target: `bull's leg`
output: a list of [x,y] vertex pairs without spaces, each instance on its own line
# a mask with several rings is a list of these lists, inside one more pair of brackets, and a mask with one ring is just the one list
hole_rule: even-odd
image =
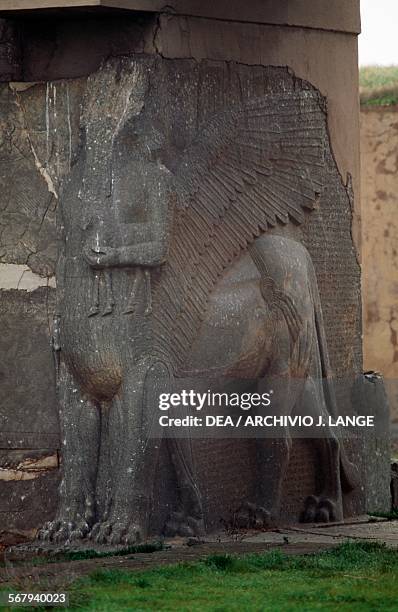
[[302,401],[302,413],[313,417],[314,422],[318,424],[319,416],[323,418],[324,425],[322,428],[323,438],[313,438],[319,453],[322,485],[318,494],[308,497],[305,503],[305,509],[302,515],[303,522],[322,522],[339,521],[343,519],[342,496],[340,473],[340,443],[335,434],[328,424],[328,415],[321,381],[315,382],[310,376],[306,381]]
[[204,526],[203,511],[200,493],[196,480],[193,457],[191,439],[189,438],[183,438],[181,439],[169,439],[168,444],[170,455],[176,473],[180,502],[180,507],[177,511],[172,513],[164,529],[165,535],[172,536],[178,535],[183,536],[199,536],[204,534]]
[[259,393],[267,392],[272,390],[272,397],[270,407],[262,409],[262,416],[272,416],[277,426],[272,428],[267,438],[267,429],[258,429],[258,437],[256,441],[259,485],[256,505],[249,504],[243,512],[243,521],[244,516],[248,517],[249,524],[260,526],[270,521],[277,521],[280,516],[283,484],[289,464],[292,442],[288,426],[285,425],[284,418],[291,415],[298,399],[302,394],[304,383],[303,373],[308,370],[312,352],[312,339],[311,326],[303,315],[297,318],[301,320],[301,327],[297,338],[293,338],[291,332],[291,325],[283,310],[278,316],[277,312],[273,319],[273,326],[274,334],[273,343],[275,354],[270,356],[267,377],[259,382],[258,389]]
[[[279,520],[283,484],[289,463],[292,442],[288,428],[281,424],[274,430],[273,437],[259,437],[267,431],[259,430],[259,436],[256,441],[258,469],[259,471],[257,504],[265,509],[267,517],[274,521]],[[295,402],[295,388],[289,376],[274,376],[261,383],[259,393],[272,389],[271,404],[268,408],[263,409],[262,416],[271,415],[276,418],[290,415]]]
[[161,440],[158,424],[158,408],[159,394],[170,388],[170,371],[162,362],[154,360],[145,360],[127,373],[119,393],[113,400],[109,411],[108,420],[109,475],[102,477],[103,482],[107,482],[110,489],[108,493],[108,508],[101,521],[94,526],[90,536],[99,543],[118,544],[132,544],[147,537],[152,503],[152,489],[155,477]]
[[262,408],[258,415],[263,417],[270,416],[280,424],[270,430],[260,427],[256,430],[257,480],[256,496],[254,502],[251,500],[242,504],[235,514],[235,520],[238,527],[248,527],[261,528],[278,521],[280,515],[282,491],[287,469],[289,464],[292,442],[289,430],[283,423],[283,418],[291,414],[297,395],[297,385],[291,380],[290,375],[285,373],[279,376],[275,374],[260,382],[258,389],[259,394],[272,391],[270,406]]
[[89,531],[95,519],[95,489],[100,429],[99,430],[100,418],[98,407],[89,399],[80,393],[79,387],[65,364],[61,359],[57,389],[58,393],[59,410],[62,450],[62,478],[59,492],[60,496],[58,509],[55,519],[44,526],[37,535],[40,539],[57,542],[62,542],[77,538],[83,538]]

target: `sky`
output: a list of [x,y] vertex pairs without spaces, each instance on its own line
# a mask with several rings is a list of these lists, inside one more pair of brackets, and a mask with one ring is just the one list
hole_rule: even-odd
[[398,0],[361,0],[362,33],[359,38],[359,61],[360,65],[372,65],[376,64],[385,65],[398,64]]

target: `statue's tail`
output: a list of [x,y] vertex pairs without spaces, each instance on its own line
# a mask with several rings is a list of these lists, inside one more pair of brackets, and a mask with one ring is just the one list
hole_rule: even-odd
[[[333,375],[330,363],[320,298],[316,276],[312,261],[309,262],[310,274],[310,281],[313,305],[314,305],[314,317],[316,330],[316,334],[322,371],[321,373],[322,377],[326,405],[329,413],[335,420],[338,416],[338,412],[333,380]],[[359,486],[360,481],[358,468],[348,459],[343,442],[340,438],[340,459],[341,481],[342,487],[345,492],[349,492],[355,489]]]

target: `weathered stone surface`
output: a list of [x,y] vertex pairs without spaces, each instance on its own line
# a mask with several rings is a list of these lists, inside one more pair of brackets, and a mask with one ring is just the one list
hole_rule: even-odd
[[[359,194],[359,136],[357,43],[356,36],[340,36],[335,32],[341,27],[344,31],[347,15],[359,15],[358,3],[343,3],[336,0],[332,3],[317,2],[316,9],[312,4],[310,12],[304,4],[261,3],[261,7],[268,15],[266,22],[272,24],[283,15],[285,20],[297,11],[296,18],[301,12],[301,18],[290,23],[298,27],[282,27],[263,25],[257,15],[254,23],[242,23],[242,18],[235,22],[176,15],[150,13],[119,17],[115,16],[101,21],[87,14],[83,20],[78,18],[63,20],[58,17],[24,23],[21,35],[26,49],[24,53],[23,78],[31,81],[67,78],[85,75],[98,68],[102,59],[123,53],[144,52],[170,58],[189,58],[236,62],[253,65],[289,66],[298,77],[309,81],[327,97],[329,106],[329,127],[335,157],[344,182],[348,173],[352,175],[354,192]],[[353,200],[352,232],[358,258],[360,253],[360,215],[359,198]],[[327,27],[327,13],[336,21],[329,32],[318,28]],[[194,15],[204,4],[200,3],[189,15]],[[218,10],[218,3],[211,3],[210,10]],[[245,6],[244,15],[248,14],[249,7]]]
[[2,519],[0,529],[0,543],[8,542],[14,531],[21,531],[21,536],[30,537],[35,534],[35,530],[42,520],[44,514],[49,520],[54,515],[57,497],[56,493],[59,480],[58,467],[58,454],[55,450],[7,451],[2,450],[0,454],[0,511]]
[[[319,267],[329,271],[320,288],[326,303],[325,314],[332,362],[337,377],[360,368],[360,344],[353,342],[351,354],[340,349],[358,334],[359,314],[358,268],[350,237],[350,193],[340,179],[327,140],[324,108],[320,96],[306,83],[297,81],[287,70],[208,62],[177,61],[139,57],[110,62],[89,79],[81,115],[82,139],[70,177],[61,195],[63,243],[58,287],[60,296],[60,361],[59,386],[64,405],[60,413],[66,444],[59,522],[43,531],[44,537],[67,538],[70,530],[84,538],[95,523],[92,537],[114,542],[119,538],[133,539],[146,532],[140,508],[148,515],[148,484],[156,474],[156,446],[148,432],[135,429],[133,420],[142,408],[132,407],[144,391],[145,376],[153,377],[153,403],[145,400],[145,420],[155,418],[156,391],[178,383],[184,369],[204,375],[214,367],[227,374],[256,377],[269,357],[271,333],[245,367],[239,348],[257,341],[250,325],[245,338],[240,338],[246,327],[243,311],[233,314],[229,307],[239,308],[243,289],[232,289],[241,277],[251,279],[257,265],[261,273],[262,257],[275,269],[273,282],[279,282],[279,256],[287,269],[304,275],[296,287],[311,287],[310,296],[317,295],[317,285],[308,254],[292,238],[303,240]],[[296,160],[308,168],[300,173],[300,191],[296,188],[294,167],[286,175],[275,164],[275,190],[269,197],[266,178],[258,198],[272,221],[264,226],[269,235],[248,253],[233,265],[220,263],[220,281],[214,281],[199,269],[197,284],[189,290],[192,274],[174,279],[173,285],[163,280],[162,264],[179,260],[172,248],[188,239],[187,250],[196,248],[194,237],[168,225],[168,193],[180,193],[170,177],[197,161],[179,162],[199,137],[206,143],[206,125],[214,123],[214,130],[220,130],[220,121],[234,121],[236,111],[259,126],[272,139],[273,125],[260,117],[274,116],[288,147],[301,149]],[[223,510],[211,500],[223,481],[223,496],[217,498],[230,509],[240,505],[244,497],[257,497],[259,472],[251,462],[251,479],[243,481],[240,467],[246,450],[243,442],[233,451],[237,467],[232,477],[215,464],[214,479],[209,478],[208,460],[199,471],[197,488],[207,490],[205,515],[209,524],[215,524]],[[179,307],[178,286],[185,283],[197,309],[208,300],[200,292],[208,283],[209,306],[203,306],[203,326],[192,323],[196,312],[185,315],[184,293]],[[179,482],[183,465],[189,483],[192,478],[187,442],[173,442],[170,453]],[[319,318],[316,334],[325,377],[329,367],[318,298],[314,297],[308,313]],[[289,451],[281,446],[274,458],[275,477],[268,491],[269,505],[278,504],[272,497],[285,473],[278,455]],[[283,189],[282,209],[292,196],[290,215],[302,229],[288,224],[288,216],[272,207],[281,185]],[[249,225],[238,222],[236,229],[249,245],[252,238],[251,207],[243,214]],[[99,447],[110,450],[121,444],[123,451],[112,468],[104,454],[96,465]],[[109,402],[108,438],[98,424],[98,405]],[[323,483],[331,483],[340,467],[340,460],[324,467]],[[348,389],[338,388],[339,411],[350,412]],[[300,310],[299,320],[307,317],[307,292],[293,301]],[[137,266],[147,266],[147,277],[142,276],[137,289],[132,274]],[[191,499],[196,514],[188,517],[188,524],[201,520],[201,503]],[[342,518],[341,490],[330,484],[336,495],[336,516]],[[298,518],[299,511],[293,495],[285,515]],[[76,446],[74,427],[81,422],[76,458],[67,450]],[[302,213],[312,198],[321,200],[311,213]],[[300,99],[301,124],[296,126],[293,111]],[[280,353],[290,344],[280,335],[277,341]],[[189,508],[184,505],[172,520],[175,525]],[[218,442],[208,443],[207,455],[218,452]],[[277,98],[289,112],[278,118]],[[305,464],[309,458],[302,448],[296,460]],[[336,325],[336,312],[340,308],[345,325]],[[143,457],[136,438],[147,440]],[[315,486],[316,475],[309,474],[308,491]],[[163,241],[171,245],[169,256],[163,256]],[[336,296],[336,288],[344,292],[344,306]],[[335,263],[344,258],[344,277]],[[212,244],[221,243],[225,239],[213,233]],[[181,329],[173,323],[186,316],[186,323]],[[156,372],[163,360],[170,372]],[[207,226],[195,230],[202,241]],[[177,313],[174,318],[173,294],[176,290]],[[179,484],[187,497],[197,495]],[[123,338],[134,339],[132,347],[123,344]],[[326,222],[331,237],[320,232]],[[278,237],[287,223],[287,238]],[[153,318],[149,304],[153,290]],[[224,362],[227,355],[236,370]],[[137,507],[132,516],[124,509]],[[178,209],[170,208],[170,214],[178,215]],[[216,249],[212,265],[218,265]],[[68,499],[78,500],[72,509]],[[307,172],[313,183],[306,184]],[[282,387],[276,395],[284,398]],[[125,425],[120,430],[119,415]],[[248,313],[254,307],[249,300]],[[115,204],[108,208],[108,198]],[[339,201],[339,215],[334,215]]]
[[[328,127],[331,139],[325,148],[321,205],[305,217],[301,226],[293,225],[285,232],[283,245],[297,245],[287,249],[305,267],[309,261],[296,242],[306,245],[317,275],[332,369],[339,379],[336,387],[339,412],[350,413],[352,379],[361,372],[359,268],[350,232],[357,181],[355,74],[355,38],[311,30],[240,24],[171,16],[155,20],[153,15],[137,24],[126,21],[119,41],[115,38],[121,21],[109,22],[109,30],[94,20],[87,20],[88,42],[79,48],[81,21],[63,22],[43,38],[44,21],[37,29],[26,27],[27,60],[24,73],[31,79],[75,77],[95,71],[104,56],[145,51],[149,55],[135,58],[149,67],[147,87],[135,78],[133,57],[117,60],[121,71],[104,70],[92,76],[87,87],[86,78],[33,85],[18,83],[3,91],[5,115],[5,159],[15,159],[14,173],[22,166],[28,178],[26,188],[12,185],[3,221],[4,264],[28,265],[35,274],[53,275],[56,247],[68,238],[67,252],[77,261],[88,246],[88,229],[104,243],[115,238],[115,250],[126,239],[114,231],[115,219],[110,213],[102,229],[95,224],[102,218],[102,204],[116,188],[125,224],[140,220],[139,241],[143,236],[143,227],[152,213],[152,195],[142,202],[141,190],[148,193],[156,182],[163,190],[162,174],[175,172],[179,157],[194,139],[201,136],[215,115],[235,104],[246,105],[250,100],[299,95],[318,89],[329,98]],[[115,372],[120,381],[133,380],[138,394],[143,370],[135,370],[137,350],[148,345],[144,310],[150,310],[150,293],[158,288],[162,270],[139,277],[138,290],[131,290],[135,270],[96,271],[86,265],[75,273],[74,290],[66,297],[78,300],[62,311],[76,326],[57,334],[54,342],[62,356],[78,348],[74,378],[65,379],[65,369],[59,369],[61,386],[85,405],[78,427],[89,429],[96,435],[87,437],[90,456],[82,459],[91,476],[96,476],[98,425],[98,404],[114,398]],[[192,444],[207,525],[211,527],[256,493],[258,482],[255,448],[249,439],[238,443],[206,440]],[[296,520],[306,494],[312,493],[320,481],[319,461],[311,444],[295,440],[284,487],[283,508],[285,520]],[[150,474],[143,471],[147,484],[156,478],[151,516],[151,531],[159,532],[172,511],[178,509],[180,467],[174,455],[188,450],[177,445],[168,450],[161,444],[159,467]],[[6,436],[9,448],[58,449],[57,428],[53,419],[44,434]],[[212,296],[214,313],[219,304],[242,306],[235,288],[229,301],[222,296],[232,277],[241,280],[253,264],[248,257],[221,275],[220,293]],[[206,361],[222,354],[219,348],[221,334],[232,337],[238,327],[210,317],[207,323]],[[358,513],[366,507],[364,493],[357,490],[344,498],[345,514]],[[346,446],[349,458],[361,467],[363,460],[361,445],[351,440]],[[126,470],[114,469],[119,458],[112,456],[114,481],[129,491]],[[138,317],[133,325],[127,325],[120,306],[125,302],[130,316],[137,305],[130,298],[139,299]],[[114,423],[120,434],[113,434],[110,452],[124,447],[124,429]],[[62,440],[69,436],[68,448],[73,448],[73,419],[64,422]],[[109,469],[99,476],[98,491],[109,492]],[[122,348],[139,329],[139,337],[131,355]],[[55,233],[55,210],[62,201],[63,217],[59,217],[60,238]],[[144,112],[138,121],[125,122],[133,108],[138,115],[144,99]],[[97,518],[107,507],[106,495],[98,496]],[[136,537],[136,526],[128,533],[123,525],[113,535]],[[153,409],[160,376],[155,376],[150,405]],[[58,269],[59,295],[62,299],[66,280]],[[90,363],[105,346],[99,370]],[[332,55],[342,70],[330,72],[328,62]],[[40,414],[52,414],[52,404],[47,397]],[[65,197],[65,177],[71,172],[74,178]],[[105,340],[99,348],[91,343],[94,336]],[[19,298],[26,305],[37,290]],[[270,232],[268,249],[281,226]],[[39,482],[39,478],[25,479],[20,485]],[[27,192],[32,206],[21,203]],[[289,65],[293,71],[266,65]],[[139,139],[146,141],[137,157]],[[35,363],[34,372],[43,371],[42,364]],[[122,138],[112,142],[121,127]],[[353,176],[353,186],[346,176],[348,170]],[[79,121],[83,128],[79,146]],[[98,219],[91,219],[97,205]],[[127,414],[126,429],[133,422]],[[145,175],[152,177],[142,188]],[[156,226],[162,232],[164,218]],[[55,471],[44,478],[56,479]],[[100,534],[107,539],[107,526]],[[122,70],[130,62],[131,72]],[[15,219],[7,213],[16,209]],[[99,300],[95,298],[98,280]],[[103,308],[110,313],[102,318]]]
[[32,291],[18,290],[0,290],[0,353],[2,357],[0,372],[0,450],[0,513],[1,517],[0,540],[10,538],[9,532],[15,529],[24,531],[26,537],[33,537],[44,513],[50,519],[53,515],[57,502],[59,433],[55,394],[54,364],[50,349],[50,328],[55,300],[55,290],[43,287]]
[[0,263],[28,265],[31,271],[44,277],[54,276],[57,251],[57,240],[55,228],[55,214],[59,181],[69,169],[77,129],[72,116],[74,105],[79,103],[80,85],[78,81],[74,85],[62,84],[57,101],[57,85],[20,85],[16,83],[0,86],[1,131],[0,154],[2,161],[0,175],[0,233]]
[[364,491],[366,502],[365,510],[370,513],[375,512],[389,512],[391,508],[391,492],[390,488],[391,476],[390,441],[389,430],[390,416],[387,398],[383,380],[380,375],[367,375],[358,378],[353,390],[353,404],[355,412],[365,415],[373,415],[375,419],[375,429],[373,433],[364,432],[361,442],[359,454],[363,457],[362,464],[362,486]]
[[[164,58],[182,58],[191,57],[198,61],[206,60],[232,61],[253,66],[288,66],[297,77],[308,81],[328,99],[328,123],[334,155],[344,183],[349,173],[352,177],[354,194],[359,194],[359,122],[357,40],[355,36],[340,36],[335,33],[309,29],[277,27],[257,24],[223,23],[217,20],[161,15],[155,37],[148,44],[148,53],[154,47]],[[359,197],[355,197],[352,204],[352,234],[358,260],[360,256],[361,233]]]
[[396,152],[398,145],[398,107],[362,109],[361,116],[361,154],[362,160],[361,191],[363,223],[363,280],[364,346],[364,368],[381,372],[384,378],[393,421],[398,421],[398,221],[397,217],[398,201],[397,161]]
[[392,504],[392,508],[396,510],[398,509],[398,465],[395,461],[391,467],[391,488]]
[[18,29],[12,21],[4,20],[0,19],[0,81],[10,81],[20,78],[22,62],[19,33]]
[[[58,448],[58,422],[55,397],[54,378],[54,364],[50,349],[50,328],[55,299],[55,290],[50,288],[40,288],[30,292],[16,290],[0,291],[0,324],[2,332],[0,336],[0,352],[3,357],[1,365],[0,406],[0,448]],[[48,435],[47,444],[43,441]]]
[[[292,232],[292,236],[301,237],[311,253],[318,270],[328,270],[326,275],[319,274],[319,279],[333,368],[339,376],[360,368],[360,344],[357,339],[359,321],[358,310],[358,270],[352,246],[349,226],[351,210],[349,198],[331,157],[327,157],[329,178],[322,200],[322,207],[309,216],[301,231]],[[162,120],[161,129],[174,136],[163,152],[167,164],[173,157],[174,151],[184,147],[193,137],[195,127],[191,119],[197,115],[201,123],[216,110],[237,97],[243,82],[246,91],[264,95],[268,90],[277,92],[296,82],[285,70],[253,68],[238,65],[230,66],[228,70],[220,64],[210,62],[200,65],[185,61],[176,62],[163,60],[154,64],[157,76],[151,79],[151,94],[145,104],[156,121]],[[78,106],[85,88],[83,80],[75,83],[51,83],[27,88],[14,86],[10,103],[16,106],[21,117],[28,107],[32,118],[27,125],[38,124],[38,128],[23,133],[28,154],[29,168],[38,181],[37,189],[54,203],[58,201],[59,187],[72,164],[77,145],[79,116]],[[216,523],[224,509],[212,507],[219,491],[220,470],[214,470],[214,477],[209,477],[210,464],[206,461],[201,469],[199,461],[200,480],[207,483],[208,508],[206,512],[209,523]],[[239,483],[234,476],[234,486],[229,494],[225,483],[223,503],[227,507],[233,507],[239,494]],[[236,472],[242,475],[240,482],[250,483],[243,470],[246,443],[242,443],[242,450],[235,454]],[[173,109],[173,114],[159,113],[156,100],[162,100],[165,108]],[[248,463],[253,478],[248,490],[255,486],[255,464]],[[347,325],[336,325],[339,309]],[[296,461],[306,463],[307,454],[298,454]],[[344,274],[340,274],[339,259],[345,262]],[[347,405],[347,396],[344,391],[339,400]],[[296,506],[291,495],[291,512],[295,513]],[[339,215],[335,214],[336,201],[340,203]],[[308,493],[315,482],[309,479]],[[341,350],[346,346],[352,346],[352,351]],[[75,232],[71,237],[74,242],[79,234]],[[330,233],[322,232],[326,224]],[[226,456],[225,470],[230,462]],[[336,295],[336,286],[342,293]],[[165,505],[170,507],[166,496]],[[209,445],[204,456],[210,452]]]
[[58,453],[33,450],[31,451],[0,451],[0,480],[8,482],[15,481],[33,480],[43,475],[43,473],[59,467]]
[[32,272],[30,268],[25,265],[11,264],[0,264],[0,289],[3,290],[17,289],[21,290],[32,291],[43,286],[49,286],[55,288],[55,276],[42,278],[44,277]]
[[72,78],[89,75],[100,67],[102,61],[108,57],[132,53],[142,53],[145,47],[149,47],[156,25],[156,17],[152,14],[137,15],[133,18],[129,15],[121,17],[117,15],[101,18],[76,16],[69,20],[50,19],[37,19],[23,23],[20,27],[24,43],[23,74],[26,81],[48,80],[63,78]]

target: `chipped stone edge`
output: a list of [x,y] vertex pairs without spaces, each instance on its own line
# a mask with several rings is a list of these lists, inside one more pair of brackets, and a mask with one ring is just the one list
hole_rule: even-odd
[[32,272],[30,268],[25,265],[0,263],[0,290],[7,290],[16,289],[31,292],[41,287],[45,287],[56,288],[56,283],[55,276],[48,277],[44,277]]
[[36,479],[51,470],[57,469],[59,466],[58,453],[45,456],[38,459],[28,458],[19,463],[15,468],[4,467],[0,467],[0,481],[23,481]]

